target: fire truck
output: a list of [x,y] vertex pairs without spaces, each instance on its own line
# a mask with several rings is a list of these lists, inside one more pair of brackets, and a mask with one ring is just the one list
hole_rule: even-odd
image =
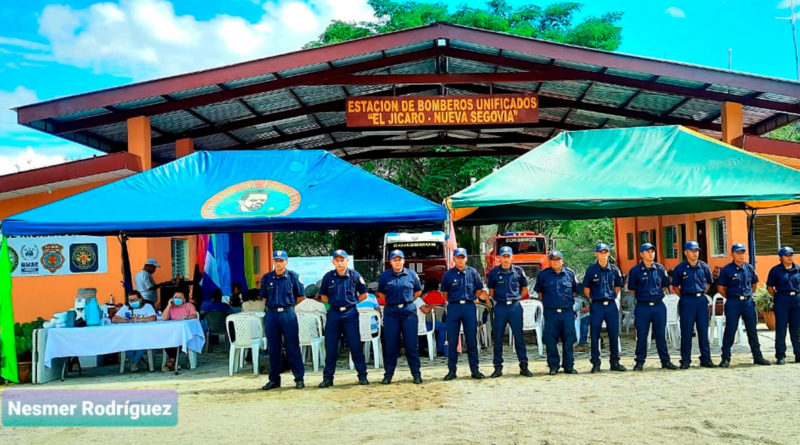
[[441,231],[415,233],[395,232],[385,234],[383,249],[384,270],[392,268],[387,257],[392,250],[398,249],[403,251],[405,258],[405,267],[415,271],[423,282],[429,279],[436,279],[439,283],[447,267],[445,248],[445,233]]
[[526,275],[532,284],[539,271],[549,266],[548,257],[548,244],[545,236],[534,232],[506,232],[501,235],[490,237],[487,241],[488,245],[488,249],[485,255],[485,261],[486,267],[485,274],[488,276],[489,271],[496,266],[500,265],[500,257],[496,254],[502,246],[509,246],[514,253],[513,258],[513,264],[522,267]]

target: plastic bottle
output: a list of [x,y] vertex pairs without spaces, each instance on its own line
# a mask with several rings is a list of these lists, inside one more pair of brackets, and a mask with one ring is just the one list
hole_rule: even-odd
[[102,321],[101,316],[101,311],[98,303],[97,302],[96,298],[92,297],[87,302],[84,310],[85,316],[86,326],[97,326],[101,325]]

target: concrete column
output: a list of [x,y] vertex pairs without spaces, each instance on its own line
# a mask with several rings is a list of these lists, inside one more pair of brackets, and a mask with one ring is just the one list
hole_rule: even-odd
[[728,144],[733,144],[733,141],[743,135],[743,121],[742,104],[731,102],[723,102],[721,110],[722,141]]
[[175,153],[176,159],[180,158],[187,155],[194,153],[193,143],[193,139],[189,138],[183,138],[185,139],[180,139],[175,142]]

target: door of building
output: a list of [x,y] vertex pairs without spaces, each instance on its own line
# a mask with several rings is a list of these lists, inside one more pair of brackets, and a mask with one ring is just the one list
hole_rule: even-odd
[[699,259],[707,263],[708,263],[708,255],[706,229],[706,220],[695,221],[696,231],[696,240],[700,247],[700,252]]

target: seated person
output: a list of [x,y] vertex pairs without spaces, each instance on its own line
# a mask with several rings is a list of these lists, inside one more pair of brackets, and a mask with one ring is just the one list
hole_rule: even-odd
[[[436,341],[437,356],[448,356],[448,347],[445,342],[446,336],[446,326],[444,322],[440,321],[436,321],[434,316],[433,320],[434,322],[434,330]],[[418,309],[425,315],[430,314],[434,307],[431,305],[424,303],[422,297],[418,297],[413,302]],[[431,322],[426,318],[426,327],[429,331],[431,328]],[[423,337],[420,337],[420,341],[422,341]],[[427,342],[425,342],[425,343],[427,347]]]
[[385,299],[381,298],[378,292],[378,282],[371,282],[367,284],[368,295],[373,295],[380,306],[384,306],[387,304],[386,303]]
[[585,352],[589,350],[588,339],[588,332],[590,321],[590,304],[584,297],[576,296],[573,308],[576,318],[580,319],[579,330],[576,334],[578,335],[578,344],[574,351]]
[[295,309],[296,312],[301,312],[312,313],[320,316],[324,327],[327,317],[327,310],[324,304],[318,300],[320,299],[318,288],[315,284],[311,284],[305,287],[305,296],[298,297]]
[[[193,304],[187,301],[183,293],[178,290],[169,301],[162,315],[162,320],[179,320],[194,319],[198,318],[198,314]],[[171,348],[165,348],[164,351],[169,359],[162,369],[164,372],[174,371],[175,363],[179,347],[173,347]]]
[[446,302],[442,294],[439,290],[439,282],[434,279],[429,279],[425,281],[423,292],[421,297],[427,305],[445,305]]
[[233,313],[237,313],[242,312],[242,304],[244,300],[243,296],[244,297],[241,284],[237,283],[231,284],[232,290],[229,301]]
[[260,297],[259,293],[259,289],[250,289],[245,293],[243,298],[242,307],[241,307],[243,312],[255,312],[264,313],[266,308],[264,301]]
[[[364,300],[359,302],[356,306],[357,310],[368,309],[378,311],[380,306],[378,303],[377,298],[374,294],[368,292],[367,296]],[[372,334],[378,334],[378,319],[377,315],[374,317],[372,317],[371,330]]]
[[203,301],[200,311],[201,314],[205,314],[206,312],[215,311],[221,312],[227,315],[232,313],[231,307],[227,304],[222,302],[222,291],[219,289],[214,289],[211,294],[210,299]]
[[[157,316],[152,304],[145,302],[139,291],[133,290],[128,295],[128,303],[120,307],[112,319],[112,323],[132,323],[151,322],[156,321]],[[129,371],[135,371],[138,367],[139,363],[147,350],[138,350],[136,351],[126,351],[126,356],[130,363]]]

